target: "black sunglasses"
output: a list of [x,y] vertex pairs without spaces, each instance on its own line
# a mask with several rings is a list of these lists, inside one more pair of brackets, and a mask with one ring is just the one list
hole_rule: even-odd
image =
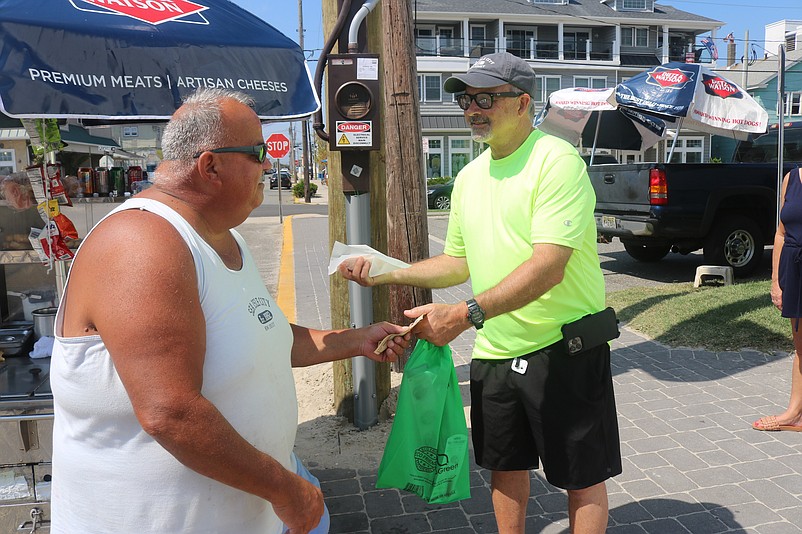
[[470,106],[472,101],[475,101],[478,107],[482,109],[489,109],[493,106],[494,98],[505,97],[517,97],[526,93],[520,92],[495,92],[493,93],[484,93],[468,94],[464,93],[457,96],[456,101],[459,106],[462,110],[467,110]]
[[251,146],[246,146],[226,147],[204,150],[196,153],[193,157],[198,158],[203,152],[222,153],[243,153],[255,156],[259,163],[263,163],[267,156],[267,152],[265,142]]

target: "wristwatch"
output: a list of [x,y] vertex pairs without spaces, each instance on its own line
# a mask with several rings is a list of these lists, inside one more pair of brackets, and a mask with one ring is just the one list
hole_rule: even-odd
[[467,318],[477,330],[482,328],[484,323],[485,317],[485,313],[483,309],[478,304],[475,299],[470,299],[466,301],[468,311]]

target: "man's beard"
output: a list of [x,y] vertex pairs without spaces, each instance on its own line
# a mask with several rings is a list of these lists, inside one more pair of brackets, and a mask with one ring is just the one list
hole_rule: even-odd
[[470,123],[471,129],[471,136],[473,141],[480,143],[485,143],[489,140],[492,135],[492,128],[488,122],[483,122],[475,125]]

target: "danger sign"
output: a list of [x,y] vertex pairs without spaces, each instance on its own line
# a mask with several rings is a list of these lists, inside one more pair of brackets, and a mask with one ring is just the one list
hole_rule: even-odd
[[372,121],[338,121],[336,124],[336,147],[371,147],[373,144],[372,125]]

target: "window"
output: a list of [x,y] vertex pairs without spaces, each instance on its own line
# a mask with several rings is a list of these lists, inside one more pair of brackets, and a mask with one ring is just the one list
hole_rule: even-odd
[[521,58],[529,58],[531,50],[531,40],[534,39],[534,31],[530,29],[514,28],[515,27],[506,29],[506,51]]
[[563,35],[564,58],[567,60],[582,60],[587,58],[587,42],[590,38],[590,32],[583,30],[578,30],[574,31],[565,31]]
[[802,115],[802,92],[787,92],[785,96],[785,107],[784,112],[785,116],[798,116]]
[[622,46],[639,47],[649,47],[648,32],[648,28],[638,27],[621,27],[621,34]]
[[0,149],[0,176],[8,175],[16,171],[15,156],[15,150],[11,149]]
[[561,89],[561,76],[536,76],[536,86],[535,101],[538,103],[545,103],[548,99],[549,95],[557,90]]
[[550,4],[563,5],[568,4],[568,0],[529,0],[533,3],[538,4]]
[[441,91],[441,78],[439,74],[434,75],[418,75],[419,97],[419,102],[442,102]]
[[456,176],[471,159],[471,144],[472,142],[470,137],[452,137],[449,139],[450,149],[450,168],[449,172],[452,177]]
[[589,88],[599,89],[607,87],[607,77],[579,76],[574,76],[574,87]]
[[124,126],[123,129],[123,137],[138,137],[138,126]]
[[[702,163],[704,147],[704,137],[699,137],[681,136],[677,141],[671,161],[671,163]],[[671,142],[666,142],[665,155],[667,161],[671,148]]]
[[442,163],[443,149],[443,137],[428,137],[428,152],[426,155],[426,165],[427,178],[439,177],[443,175]]
[[617,6],[622,10],[642,11],[653,10],[653,0],[617,0]]

